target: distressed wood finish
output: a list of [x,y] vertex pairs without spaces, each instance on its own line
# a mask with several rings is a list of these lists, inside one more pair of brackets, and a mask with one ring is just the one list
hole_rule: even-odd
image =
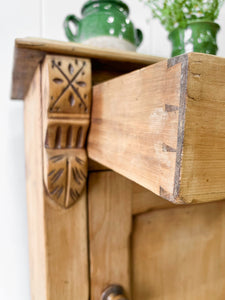
[[19,49],[15,47],[14,54],[14,64],[12,76],[12,83],[11,98],[14,99],[24,99],[27,93],[31,83],[32,79],[37,68],[39,64],[43,59],[45,55],[43,51],[41,51],[33,49],[22,49],[24,48]]
[[93,105],[90,131],[88,141],[88,153],[90,158],[106,166],[149,189],[156,194],[165,196],[168,193],[173,193],[174,183],[174,177],[176,161],[177,135],[177,130],[179,119],[179,113],[178,108],[180,100],[180,88],[181,64],[177,64],[172,68],[168,68],[167,61],[145,68],[95,86],[93,90]]
[[[31,299],[34,300],[62,300],[81,299],[88,300],[89,294],[88,265],[87,244],[87,216],[86,193],[84,189],[79,199],[76,204],[67,209],[63,208],[50,198],[44,183],[44,174],[43,170],[45,170],[43,154],[44,144],[43,134],[46,133],[46,128],[43,124],[43,103],[48,101],[46,94],[42,95],[43,73],[45,69],[38,67],[25,101],[25,136],[27,193],[28,209],[29,233],[30,263],[31,289]],[[47,151],[55,151],[55,149],[47,149]]]
[[225,199],[225,187],[223,178],[225,177],[225,124],[224,120],[225,114],[225,59],[214,56],[197,54],[193,54],[188,57],[189,61],[188,64],[189,68],[187,85],[185,123],[183,145],[183,154],[180,169],[180,187],[179,194],[188,202],[201,202],[221,200]]
[[225,186],[223,180],[225,173],[225,125],[224,121],[225,109],[225,80],[223,75],[225,70],[225,59],[214,56],[203,54],[192,53],[164,61],[159,63],[95,86],[93,93],[93,108],[90,132],[88,142],[88,152],[90,158],[123,175],[164,198],[175,203],[191,203],[221,200],[225,198]]
[[30,84],[35,70],[41,60],[44,60],[45,54],[59,54],[71,56],[80,56],[85,58],[89,58],[92,60],[93,72],[92,80],[93,84],[101,82],[131,71],[160,61],[165,58],[145,55],[132,52],[121,51],[96,48],[72,42],[65,42],[36,38],[15,39],[15,51],[14,60],[13,77],[11,97],[13,99],[24,99],[28,90]]
[[103,171],[105,172],[91,173],[89,179],[88,193],[89,205],[89,231],[90,253],[90,262],[91,300],[99,300],[103,291],[109,285],[114,284],[118,284],[122,285],[128,298],[130,294],[130,239],[132,215],[131,212],[132,183],[125,178],[111,171]]
[[91,93],[91,69],[90,62],[85,59],[56,56],[46,56],[42,71],[43,115],[43,133],[44,155],[44,177],[49,197],[61,206],[67,208],[74,204],[78,199],[85,186],[87,175],[87,154],[84,148],[90,119]]
[[138,300],[191,300],[189,299],[197,300],[221,300],[225,299],[225,201],[217,201],[219,202],[187,206],[181,206],[170,209],[152,211],[135,217],[133,222],[132,243],[132,257],[131,261],[132,269],[132,285],[133,299]]

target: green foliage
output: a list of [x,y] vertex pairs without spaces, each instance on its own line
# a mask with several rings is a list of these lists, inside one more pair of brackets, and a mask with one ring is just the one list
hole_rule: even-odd
[[158,18],[167,31],[171,32],[173,30],[177,27],[185,27],[189,22],[194,21],[198,19],[206,21],[214,21],[218,16],[219,12],[224,0],[190,0],[186,1],[182,0],[142,0],[151,8],[153,15],[153,17]]

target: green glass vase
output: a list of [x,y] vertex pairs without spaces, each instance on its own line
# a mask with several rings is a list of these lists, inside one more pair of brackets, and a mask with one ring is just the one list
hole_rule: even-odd
[[188,24],[186,28],[177,28],[169,34],[168,38],[172,43],[172,56],[175,56],[190,52],[197,52],[216,55],[218,49],[217,42],[216,37],[217,39],[217,34],[220,28],[220,27],[217,23],[208,21],[193,21]]
[[[143,37],[141,30],[135,28],[133,24],[129,18],[129,9],[127,5],[123,2],[118,0],[90,0],[83,5],[82,10],[82,19],[77,18],[75,15],[68,15],[65,19],[64,23],[64,27],[67,38],[71,41],[84,43],[88,44],[92,44],[97,41],[99,46],[104,47],[104,41],[114,41],[118,45],[124,42],[125,40],[125,44],[131,48],[126,50],[135,50],[139,46],[142,41]],[[71,22],[75,25],[76,29],[76,34],[73,33],[70,27]]]

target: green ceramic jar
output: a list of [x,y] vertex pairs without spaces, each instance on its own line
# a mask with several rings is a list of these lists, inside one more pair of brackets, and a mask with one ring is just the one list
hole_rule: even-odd
[[[133,23],[128,19],[129,13],[129,9],[127,5],[121,1],[117,0],[91,0],[86,2],[82,8],[82,19],[77,18],[75,15],[69,15],[65,18],[64,25],[65,32],[67,36],[70,41],[79,42],[88,44],[88,43],[92,44],[98,37],[99,46],[105,46],[100,43],[104,40],[109,41],[108,37],[112,37],[117,44],[124,41],[131,49],[126,50],[135,50],[139,46],[142,41],[143,37],[141,30],[135,29]],[[73,33],[70,27],[70,23],[73,23],[77,29],[76,34]]]
[[220,27],[217,23],[208,21],[193,21],[188,24],[186,28],[177,28],[168,35],[169,39],[172,43],[172,56],[176,56],[184,53],[193,52],[197,52],[211,54],[216,54],[218,49],[216,40],[217,34],[218,30],[219,32]]

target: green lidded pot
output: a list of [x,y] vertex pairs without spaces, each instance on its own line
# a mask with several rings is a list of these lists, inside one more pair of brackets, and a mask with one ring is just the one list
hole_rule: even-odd
[[218,49],[217,44],[216,37],[220,27],[217,23],[208,21],[193,21],[188,24],[186,28],[177,28],[170,33],[168,37],[172,44],[172,56],[176,56],[184,53],[193,52],[197,52],[216,55]]
[[[64,25],[65,32],[67,37],[70,41],[93,45],[95,46],[106,47],[135,51],[137,47],[141,44],[143,37],[141,30],[135,29],[133,24],[128,17],[129,15],[129,8],[125,3],[119,0],[90,0],[83,5],[82,10],[83,19],[79,19],[74,15],[69,15],[65,18]],[[70,24],[73,23],[77,29],[75,34],[71,31]]]

